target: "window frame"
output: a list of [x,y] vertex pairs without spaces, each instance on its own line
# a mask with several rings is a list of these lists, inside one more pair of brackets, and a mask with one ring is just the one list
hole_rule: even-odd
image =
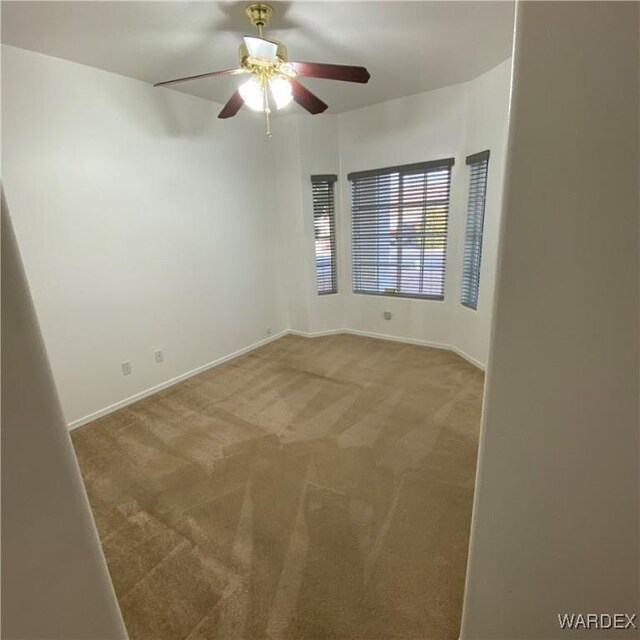
[[[425,300],[436,302],[444,302],[446,291],[446,278],[447,252],[449,236],[449,221],[451,201],[452,169],[456,160],[452,157],[435,160],[355,172],[347,174],[351,189],[351,270],[352,290],[354,294]],[[398,174],[399,189],[402,193],[404,179],[408,176],[419,175],[424,182],[423,191],[424,197],[419,206],[423,208],[421,220],[422,234],[417,237],[421,243],[427,243],[429,235],[427,228],[429,220],[442,224],[443,228],[440,234],[443,240],[441,264],[441,292],[437,294],[418,293],[402,291],[403,269],[401,243],[397,256],[396,291],[382,291],[362,288],[357,282],[357,270],[362,268],[362,260],[357,257],[356,223],[354,217],[354,208],[358,203],[356,199],[357,181],[380,177],[390,179],[394,174]],[[434,199],[429,196],[428,174],[447,171],[446,177],[438,179],[432,188],[433,192],[442,188],[442,180],[446,189],[446,195],[441,207],[445,212],[428,214],[429,202],[433,208]],[[417,203],[412,203],[401,195],[397,201],[398,217],[401,225],[400,242],[405,238],[402,229],[404,209],[417,208]],[[422,256],[422,264],[420,270],[420,289],[422,289],[425,275],[428,271],[425,267],[423,247]],[[376,285],[380,289],[380,259],[376,254]],[[380,236],[380,224],[363,221],[361,226],[376,225],[375,233]],[[361,250],[366,250],[366,244],[361,244]],[[413,194],[410,187],[409,198]],[[374,215],[380,215],[378,209]],[[375,188],[381,188],[378,183]],[[390,269],[394,263],[389,263]]]
[[[314,230],[314,262],[316,281],[316,294],[321,296],[338,294],[337,236],[336,223],[336,197],[335,188],[338,178],[336,174],[318,174],[310,176]],[[323,280],[320,276],[318,268],[318,228],[317,224],[320,217],[329,217],[329,240],[331,289],[323,290],[322,285]],[[326,185],[329,190],[329,194],[324,201],[316,199],[315,185]],[[329,213],[318,211],[329,204]]]

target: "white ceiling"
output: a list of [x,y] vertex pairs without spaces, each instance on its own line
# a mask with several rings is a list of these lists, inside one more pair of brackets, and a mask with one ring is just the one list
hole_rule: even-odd
[[[510,56],[514,9],[513,1],[457,1],[441,2],[365,1],[357,2],[301,1],[295,2],[270,2],[276,11],[265,36],[282,41],[288,48],[290,60],[364,65],[372,75],[368,85],[305,79],[304,84],[329,104],[329,112],[337,113],[473,79]],[[159,81],[237,66],[237,49],[242,35],[256,33],[243,12],[249,2],[160,1],[6,1],[2,1],[2,42],[73,61],[153,83]],[[239,82],[237,76],[189,82],[157,91],[179,90],[224,104]]]

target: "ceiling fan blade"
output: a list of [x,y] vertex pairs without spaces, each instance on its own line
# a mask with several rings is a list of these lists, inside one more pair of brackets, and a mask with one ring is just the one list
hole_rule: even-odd
[[213,72],[212,72],[186,77],[156,83],[153,85],[154,87],[177,83],[210,77],[229,75],[233,75],[237,74],[246,73],[246,70],[242,68],[233,69]]
[[365,67],[331,64],[307,62],[293,62],[289,63],[299,76],[304,77],[330,79],[350,82],[363,83],[367,83],[370,78],[370,74]]
[[223,119],[229,118],[235,116],[240,109],[244,103],[244,101],[238,90],[236,90],[218,115],[218,118]]
[[289,79],[292,88],[293,100],[309,112],[313,114],[321,113],[327,109],[328,105],[321,100],[314,94],[301,84],[294,79]]
[[243,40],[248,52],[251,57],[260,59],[269,62],[274,62],[276,59],[277,47],[278,49],[277,43],[258,37],[248,36],[244,36]]

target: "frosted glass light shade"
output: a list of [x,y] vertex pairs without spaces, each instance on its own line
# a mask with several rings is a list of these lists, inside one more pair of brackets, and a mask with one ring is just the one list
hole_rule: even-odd
[[291,85],[289,81],[281,76],[273,76],[269,81],[271,93],[272,95],[277,109],[280,109],[286,106],[291,102],[293,98]]
[[[265,98],[262,85],[257,78],[252,77],[239,87],[239,91],[246,105],[251,109],[257,111],[265,111]],[[269,79],[269,89],[277,110],[289,105],[293,98],[291,84],[287,79],[281,76],[274,76]]]
[[246,36],[243,39],[248,52],[250,56],[256,58],[269,62],[275,62],[277,51],[277,43],[262,38]]
[[251,109],[257,111],[264,111],[264,97],[262,87],[260,83],[256,78],[252,77],[239,87],[239,91],[246,105]]

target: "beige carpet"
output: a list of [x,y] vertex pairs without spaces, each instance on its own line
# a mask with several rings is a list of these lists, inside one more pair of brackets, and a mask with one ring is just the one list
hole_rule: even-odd
[[430,640],[458,638],[472,500],[483,381],[482,373],[454,354],[444,351],[347,335],[309,339],[290,335],[74,431],[73,440],[122,612],[131,639],[277,639]]

